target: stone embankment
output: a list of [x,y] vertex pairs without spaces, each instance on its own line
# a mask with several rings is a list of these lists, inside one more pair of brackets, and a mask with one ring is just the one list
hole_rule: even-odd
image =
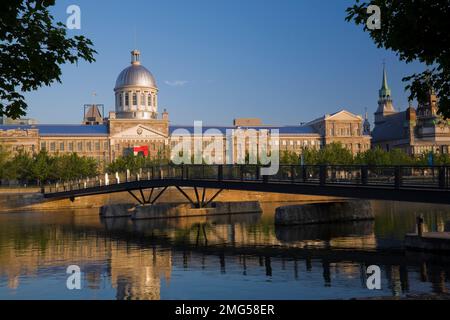
[[262,211],[259,201],[245,201],[243,202],[213,202],[210,207],[202,208],[194,208],[191,204],[181,203],[165,203],[150,205],[141,205],[135,206],[132,204],[125,204],[105,205],[100,210],[100,215],[105,218],[109,218],[126,217],[130,216],[134,220],[170,218],[189,217],[201,216],[222,215],[250,213],[261,213]]
[[316,224],[353,221],[370,220],[374,220],[374,215],[370,201],[364,200],[350,200],[346,201],[340,201],[315,203],[285,206],[277,208],[275,214],[275,225],[295,225]]

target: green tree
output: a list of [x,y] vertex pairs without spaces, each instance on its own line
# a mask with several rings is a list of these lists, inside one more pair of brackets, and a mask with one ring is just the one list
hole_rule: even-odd
[[10,158],[10,154],[8,151],[5,146],[0,145],[0,179],[6,178],[5,177],[5,173],[6,175],[5,169],[9,156]]
[[45,150],[41,150],[34,158],[34,159],[31,171],[32,177],[37,180],[38,185],[39,184],[48,182],[50,180],[52,169],[52,163],[53,161]]
[[325,146],[325,147],[319,150],[317,157],[317,164],[340,165],[349,165],[353,163],[353,154],[346,148],[340,143],[335,143],[335,142]]
[[25,183],[32,179],[32,174],[31,176],[32,169],[32,165],[33,161],[29,154],[24,152],[20,151],[11,159],[6,163],[5,168],[5,177],[10,180],[18,180],[21,182]]
[[[398,55],[400,60],[409,63],[416,61],[426,64],[426,71],[405,77],[402,81],[409,82],[406,89],[411,91],[410,100],[415,98],[420,102],[426,100],[429,89],[434,88],[439,98],[439,111],[446,118],[450,118],[450,32],[450,6],[448,0],[405,1],[375,0],[368,2],[357,0],[355,4],[347,9],[346,21],[351,21],[360,26],[368,33],[378,47],[394,51]],[[367,13],[367,8],[370,4],[379,6],[381,13],[381,29],[368,30],[366,23],[370,14]]]
[[285,151],[282,152],[280,158],[280,164],[291,165],[296,165],[300,164],[300,159],[299,155],[294,152],[285,150]]
[[49,86],[53,81],[61,82],[61,72],[60,65],[66,63],[77,63],[80,59],[90,62],[96,61],[93,56],[96,52],[92,47],[92,41],[82,36],[67,37],[66,27],[63,23],[54,21],[54,17],[49,13],[49,8],[55,4],[55,0],[2,0],[0,6],[0,116],[6,115],[13,118],[17,118],[26,114],[27,105],[22,93],[35,90],[44,85]]
[[390,160],[389,153],[382,149],[378,147],[374,148],[376,149],[371,149],[366,151],[362,153],[357,154],[355,157],[355,164],[364,165],[376,166],[381,165],[391,165]]

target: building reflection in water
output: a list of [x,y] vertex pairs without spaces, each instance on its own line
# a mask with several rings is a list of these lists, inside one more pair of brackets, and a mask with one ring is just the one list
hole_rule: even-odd
[[[345,286],[347,282],[364,290],[367,278],[366,270],[369,265],[380,265],[383,273],[383,283],[393,296],[401,296],[428,282],[431,292],[444,293],[448,291],[449,258],[398,251],[379,250],[379,237],[375,232],[375,223],[370,221],[328,225],[285,227],[274,226],[272,220],[265,219],[265,215],[255,214],[177,219],[132,221],[128,219],[113,219],[101,220],[91,212],[76,214],[41,214],[29,215],[26,220],[16,217],[0,217],[0,293],[4,281],[11,290],[21,287],[21,278],[51,277],[57,273],[65,281],[65,268],[72,264],[80,265],[87,288],[94,291],[109,285],[114,289],[116,299],[159,299],[163,297],[161,289],[170,290],[172,273],[201,271],[215,276],[228,275],[238,276],[242,279],[266,279],[272,282],[285,281],[287,286],[297,286],[292,282],[303,282],[313,278],[319,287],[331,288]],[[241,285],[248,285],[248,280]]]

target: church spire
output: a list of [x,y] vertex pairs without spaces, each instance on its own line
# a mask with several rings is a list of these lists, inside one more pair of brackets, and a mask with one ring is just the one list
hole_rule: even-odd
[[384,61],[383,63],[383,73],[382,86],[379,92],[380,99],[381,98],[391,98],[391,91],[388,85],[387,78],[386,65]]
[[382,85],[379,91],[378,109],[375,113],[375,126],[384,122],[385,122],[385,117],[390,115],[396,113],[391,96],[391,90],[388,85],[387,77],[386,66],[385,62],[383,62],[383,70]]
[[370,135],[371,131],[371,126],[369,121],[368,116],[367,108],[365,108],[365,116],[363,124],[363,134],[366,135]]

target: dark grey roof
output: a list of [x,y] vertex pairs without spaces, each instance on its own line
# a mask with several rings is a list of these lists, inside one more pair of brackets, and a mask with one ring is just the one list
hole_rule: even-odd
[[[37,125],[0,125],[0,130],[8,130],[19,129],[23,130],[38,129],[41,136],[108,136],[108,125],[51,125],[39,124]],[[243,129],[269,130],[274,129],[279,130],[279,134],[288,135],[290,134],[295,135],[304,135],[319,134],[310,126],[258,126],[256,127],[239,127]],[[230,126],[202,126],[202,134],[211,129],[214,129],[218,130],[225,135],[227,130],[236,129],[236,127]],[[172,125],[169,128],[169,134],[171,134],[177,129],[186,129],[190,134],[194,133],[194,126]]]
[[376,125],[372,133],[372,142],[376,142],[392,140],[398,140],[404,138],[404,127],[406,120],[406,112],[402,111],[385,117],[385,122],[381,124]]
[[[311,126],[258,126],[242,127],[242,126],[238,128],[244,129],[267,130],[279,130],[279,134],[307,135],[312,134],[318,134]],[[237,129],[237,127],[231,126],[203,126],[202,130],[204,134],[207,130],[214,129],[218,130],[225,135],[227,130]],[[194,131],[194,126],[171,125],[169,129],[169,134],[172,134],[175,130],[180,129],[186,129],[191,135]]]
[[11,130],[18,129],[25,130],[34,129],[38,129],[41,136],[108,136],[108,127],[105,125],[97,125],[93,126],[89,125],[0,125],[0,130]]

